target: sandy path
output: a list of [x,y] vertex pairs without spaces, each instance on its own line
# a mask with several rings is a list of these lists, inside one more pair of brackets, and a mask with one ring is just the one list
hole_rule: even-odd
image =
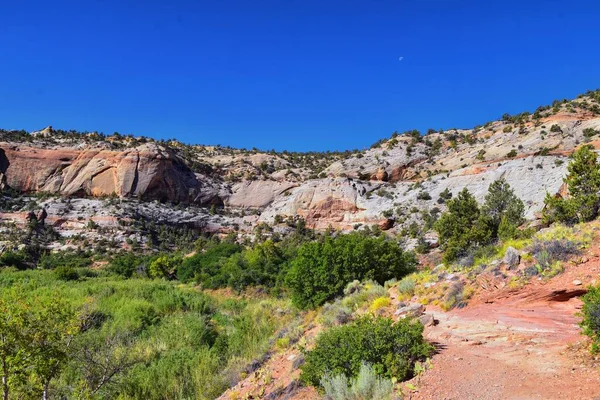
[[582,292],[581,288],[556,288],[558,283],[535,287],[528,286],[520,292],[508,293],[496,293],[493,302],[483,301],[449,313],[432,312],[439,323],[426,331],[426,337],[440,347],[439,353],[432,357],[433,367],[411,382],[419,391],[407,394],[407,399],[591,399],[600,398],[600,374],[583,346],[576,314],[582,303],[577,297]]

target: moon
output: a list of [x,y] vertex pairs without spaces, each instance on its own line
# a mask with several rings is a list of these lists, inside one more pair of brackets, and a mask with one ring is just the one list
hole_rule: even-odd
[[400,56],[398,60],[401,61],[402,61],[404,57],[402,56]]

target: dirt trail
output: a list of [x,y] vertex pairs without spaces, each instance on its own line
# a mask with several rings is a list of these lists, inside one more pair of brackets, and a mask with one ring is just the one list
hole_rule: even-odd
[[600,398],[600,373],[587,352],[578,326],[579,318],[575,315],[582,305],[579,297],[584,291],[581,286],[566,284],[564,278],[554,282],[530,285],[518,291],[507,290],[494,293],[493,299],[479,299],[464,309],[450,312],[432,312],[439,324],[426,330],[426,337],[437,344],[440,352],[432,357],[432,368],[410,382],[418,390],[405,396],[409,399],[591,399]]

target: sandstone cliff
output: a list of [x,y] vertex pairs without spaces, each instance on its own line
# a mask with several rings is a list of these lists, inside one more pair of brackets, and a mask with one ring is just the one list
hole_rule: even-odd
[[[533,218],[541,210],[546,192],[556,193],[560,190],[568,161],[567,156],[578,146],[588,142],[600,148],[600,92],[592,92],[571,101],[555,102],[552,107],[542,107],[533,114],[525,113],[504,118],[473,129],[454,129],[430,132],[425,137],[413,132],[397,134],[362,151],[323,153],[264,152],[215,146],[186,145],[176,141],[158,142],[147,138],[93,133],[78,134],[48,128],[31,134],[0,130],[0,185],[24,193],[48,192],[71,197],[94,197],[113,196],[125,199],[156,200],[169,203],[221,207],[224,213],[240,218],[252,213],[261,222],[272,223],[280,217],[303,217],[312,228],[323,229],[330,227],[347,230],[375,223],[385,229],[400,229],[418,221],[423,212],[436,212],[445,208],[438,195],[446,189],[454,194],[466,187],[481,201],[489,184],[500,177],[506,180],[525,203],[527,218]],[[246,226],[254,221],[241,221]]]
[[202,204],[223,204],[219,194],[220,188],[212,177],[196,174],[177,156],[171,151],[155,144],[145,144],[134,148],[121,151],[98,148],[55,147],[49,148],[2,142],[0,146],[0,171],[4,185],[20,192],[30,193],[41,192],[55,193],[70,196],[105,196],[134,197],[146,200],[155,200],[187,203],[192,202]]

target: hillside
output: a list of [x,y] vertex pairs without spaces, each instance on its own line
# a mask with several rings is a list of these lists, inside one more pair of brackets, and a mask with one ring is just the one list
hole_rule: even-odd
[[166,399],[312,399],[355,400],[504,398],[591,399],[600,396],[597,354],[600,350],[600,232],[600,161],[600,91],[569,100],[473,128],[396,134],[362,151],[318,153],[269,152],[187,144],[121,135],[56,130],[50,127],[34,132],[2,131],[0,147],[0,364],[4,398]]
[[122,243],[129,234],[116,222],[158,216],[162,222],[220,233],[249,232],[264,222],[283,232],[288,230],[284,221],[303,218],[309,228],[352,230],[375,225],[394,234],[411,232],[413,238],[424,236],[434,244],[424,228],[415,233],[415,225],[445,209],[440,194],[447,190],[454,194],[466,186],[481,201],[490,183],[502,176],[525,203],[527,219],[534,219],[541,208],[544,194],[560,192],[566,165],[566,157],[581,143],[596,143],[600,129],[600,92],[589,92],[571,101],[563,100],[527,113],[510,116],[470,129],[451,129],[426,132],[411,131],[377,142],[369,150],[319,153],[267,152],[213,146],[187,145],[174,140],[160,141],[139,137],[46,129],[36,132],[0,131],[0,177],[4,191],[15,196],[34,196],[35,206],[28,200],[26,209],[6,200],[0,218],[24,224],[28,211],[46,209],[47,219],[58,232],[87,234],[83,229],[90,220],[114,232],[110,238]]

